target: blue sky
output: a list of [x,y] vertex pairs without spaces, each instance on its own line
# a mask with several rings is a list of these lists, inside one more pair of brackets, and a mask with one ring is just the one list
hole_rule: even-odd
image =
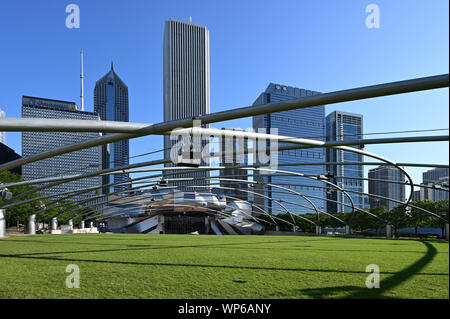
[[[130,121],[154,123],[162,122],[163,117],[162,45],[164,21],[171,18],[188,21],[191,15],[194,23],[205,25],[210,30],[211,92],[211,111],[214,112],[252,104],[258,95],[272,82],[324,92],[405,79],[449,73],[449,5],[447,0],[414,0],[282,1],[212,1],[154,1],[52,0],[31,1],[2,1],[0,8],[0,108],[6,111],[8,117],[20,117],[22,94],[79,102],[80,89],[79,76],[79,52],[82,47],[84,52],[86,110],[93,111],[93,91],[95,82],[108,71],[112,59],[116,72],[129,87],[130,109]],[[365,133],[393,131],[449,128],[448,88],[437,90],[326,106],[326,113],[339,110],[363,114]],[[448,142],[367,146],[366,150],[377,153],[398,162],[415,162],[448,164]],[[130,141],[130,156],[162,148],[162,137],[150,136]],[[66,15],[65,8],[70,2],[80,6],[80,29],[68,29],[65,25]],[[366,15],[365,8],[372,2],[380,7],[380,29],[368,29],[365,24]],[[244,129],[251,126],[250,118],[224,123],[216,123],[215,127],[239,127]],[[7,144],[21,154],[20,133],[7,133]],[[421,169],[409,169],[416,182],[421,182]],[[438,131],[430,135],[445,135],[449,131]],[[414,133],[408,135],[421,135],[426,133]]]

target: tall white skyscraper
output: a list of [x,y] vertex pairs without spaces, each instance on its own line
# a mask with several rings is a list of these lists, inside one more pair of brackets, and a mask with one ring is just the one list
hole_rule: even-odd
[[[2,143],[6,145],[6,132],[0,132],[0,143]],[[0,118],[5,118],[6,116],[5,112],[1,109],[0,110]]]
[[[171,19],[165,23],[163,49],[164,91],[164,121],[168,121],[191,117],[210,113],[210,73],[209,50],[209,31],[206,27],[186,22]],[[164,158],[170,160],[170,148],[175,142],[170,140],[170,136],[164,136]],[[208,176],[207,172],[177,174],[176,178],[192,177],[197,178],[203,178]],[[195,184],[207,184],[206,180],[197,180]],[[183,182],[177,185],[191,185],[194,183],[188,182]],[[171,163],[165,166],[172,166]],[[202,161],[202,165],[207,164]]]

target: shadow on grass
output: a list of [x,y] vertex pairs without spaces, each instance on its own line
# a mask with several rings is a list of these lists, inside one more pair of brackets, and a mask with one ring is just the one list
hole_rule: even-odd
[[[394,288],[407,280],[414,275],[423,275],[418,273],[425,268],[433,259],[436,256],[437,252],[436,248],[428,242],[424,241],[419,241],[426,246],[427,250],[425,255],[414,263],[384,280],[380,281],[380,288],[365,288],[353,286],[330,287],[306,289],[300,290],[300,292],[314,298],[320,299],[329,298],[341,292],[346,292],[349,294],[344,297],[346,298],[354,299],[361,298],[368,298],[372,299],[379,298],[392,298],[387,296],[383,296],[384,293]],[[385,272],[380,272],[384,274],[390,274]]]
[[[70,258],[55,256],[43,256],[46,255],[62,255],[80,253],[96,253],[145,250],[158,249],[183,248],[198,248],[213,247],[218,248],[225,245],[239,245],[244,243],[230,243],[228,244],[207,245],[167,246],[129,248],[94,250],[70,251],[36,253],[14,254],[0,254],[0,257],[7,258],[18,258],[43,260],[97,263],[116,264],[143,266],[156,266],[179,267],[213,268],[247,270],[280,271],[311,272],[337,273],[360,274],[364,274],[367,272],[361,271],[342,270],[326,269],[296,268],[268,267],[252,266],[218,265],[174,263],[148,262],[140,262],[126,261],[108,260],[90,259]],[[336,288],[327,288],[317,289],[305,290],[304,293],[314,295],[327,295],[330,290],[343,288],[348,289],[362,289],[358,287],[340,287]],[[417,275],[437,275],[448,276],[448,273],[423,273]],[[425,266],[428,261],[417,270],[414,268],[409,271],[417,272]],[[426,242],[434,251],[431,260],[437,252],[435,248]],[[400,273],[394,272],[384,272],[384,274],[390,274],[397,275]],[[259,242],[254,244],[263,244],[263,242]],[[364,289],[365,292],[370,289]],[[427,255],[430,254],[428,250]]]

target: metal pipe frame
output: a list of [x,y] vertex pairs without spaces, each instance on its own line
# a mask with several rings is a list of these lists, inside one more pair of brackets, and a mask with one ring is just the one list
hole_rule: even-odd
[[[276,185],[272,184],[270,185],[266,185],[268,186],[277,187],[281,189],[284,189],[291,193],[301,196],[307,200],[313,207],[317,214],[319,214],[317,207],[315,207],[314,203],[307,198],[305,198],[306,196],[304,195],[289,189]],[[258,182],[252,182],[241,180],[233,180],[237,183],[261,184],[265,184],[264,183]],[[46,209],[39,211],[36,213],[38,214],[46,210],[55,208],[60,206],[64,206],[64,204],[63,204],[51,207],[47,207]],[[231,179],[222,179],[218,177],[211,177],[208,179],[215,179],[227,181],[231,181]],[[180,180],[194,180],[192,179],[174,179],[175,181]],[[120,193],[124,192],[128,192],[130,190],[123,190],[125,191],[120,191]],[[308,208],[308,207],[301,205],[300,206]],[[238,190],[239,192],[239,189],[235,189],[233,190]],[[173,180],[169,180],[167,181],[171,181]],[[296,214],[296,216],[300,216],[298,215]],[[124,184],[124,182],[121,183]],[[105,187],[107,186],[102,186]],[[149,186],[144,186],[147,187]]]
[[[195,127],[191,129],[175,130],[178,132],[185,132],[182,134],[198,134],[198,132],[214,132],[221,135],[228,134],[231,136],[239,136],[244,138],[249,137],[272,139],[281,140],[279,141],[289,140],[289,143],[300,144],[314,145],[318,147],[325,147],[326,142],[296,138],[266,134],[245,132],[220,130],[210,129],[205,129]],[[364,155],[389,163],[397,168],[402,171],[402,172],[410,182],[411,188],[410,195],[405,204],[408,205],[412,199],[412,195],[414,191],[414,188],[412,180],[408,173],[402,168],[395,163],[387,159],[372,153],[371,153],[346,146],[327,146],[329,147],[339,149],[343,151],[348,151]],[[25,191],[22,195],[27,193]],[[50,184],[53,186],[56,184]]]
[[[152,169],[157,171],[166,170],[174,170],[177,168],[155,168],[157,169]],[[87,200],[83,200],[82,202],[88,202],[96,198],[103,197],[103,195],[98,196]],[[348,197],[352,204],[352,212],[354,212],[355,206],[354,208],[353,202],[350,196],[347,194]],[[303,177],[308,177],[300,173],[297,173],[293,175],[295,175]],[[55,208],[60,206],[64,206],[64,204],[63,204],[47,208],[50,209]],[[215,170],[219,169],[223,169],[223,167],[214,167],[208,169],[215,169]],[[330,184],[335,187],[335,186],[337,186],[330,182],[322,180],[324,182]],[[281,171],[292,175],[293,172],[285,171]],[[251,169],[247,167],[245,168],[240,167],[236,167],[236,168],[245,169]],[[370,213],[367,214],[369,214],[381,220],[383,220],[374,215]],[[309,177],[310,178],[311,178],[315,180],[319,180],[315,177]],[[164,174],[159,174],[161,175],[155,175],[157,176],[161,176]],[[368,212],[361,210],[361,211],[366,213]],[[119,193],[125,192],[127,191],[122,191]],[[242,182],[242,179],[238,181]],[[252,168],[254,170],[258,170],[253,168]],[[294,220],[292,216],[290,217]],[[111,173],[115,173],[113,172],[108,172]],[[74,203],[78,203],[80,202],[76,202]],[[193,168],[188,168],[191,169]],[[122,184],[124,183],[123,181]],[[329,199],[324,199],[327,200]],[[288,213],[291,214],[290,212]],[[300,215],[295,215],[298,216]]]
[[[217,169],[223,169],[223,167],[217,167],[219,168],[214,168]],[[95,199],[93,198],[90,199],[86,201],[89,201]],[[291,173],[293,172],[284,171],[290,174]],[[160,171],[161,170],[159,167],[158,169],[154,169]],[[242,168],[245,169],[249,169],[248,167],[246,168]],[[124,182],[119,183],[122,184],[124,184]],[[430,212],[429,212],[425,210],[428,213],[432,213]],[[174,168],[169,168],[172,169],[176,169]],[[102,197],[103,195],[102,196],[98,196],[98,197]],[[64,204],[60,206],[66,205]],[[374,217],[377,215],[373,215]],[[363,211],[366,212],[367,214],[367,211]],[[188,168],[191,169],[193,168]],[[56,207],[51,207],[54,208]],[[110,168],[109,170],[111,170]],[[18,204],[20,204],[19,202]],[[402,204],[404,204],[403,202]]]
[[[261,184],[265,186],[269,186],[269,185],[282,189],[286,189],[283,187],[279,186],[270,184],[266,184],[258,182],[253,182],[242,180],[225,178],[215,177],[211,177],[207,178],[195,178],[197,179],[191,178],[171,179],[167,179],[167,182],[188,181],[199,179],[203,180],[204,179],[213,180],[211,179],[216,179],[220,181],[225,181],[233,183],[238,183],[257,184]],[[312,208],[310,207],[299,204],[298,205],[304,208],[311,209],[312,209],[318,214],[319,212],[315,204],[308,198],[304,195],[293,191],[288,189],[285,190],[287,190],[292,194],[298,195],[302,197],[312,205]],[[236,191],[240,191],[245,192],[247,191],[237,188],[230,188]],[[294,215],[298,217],[301,215],[295,214]],[[258,194],[260,193],[252,192],[254,194]],[[272,198],[270,200],[274,201],[276,200]],[[280,198],[277,201],[281,202]],[[210,185],[206,187],[213,187]],[[191,186],[194,187],[199,187],[197,186]]]
[[[158,181],[151,181],[155,183],[151,184],[147,184],[143,186],[135,187],[127,190],[123,190],[110,194],[110,195],[114,194],[132,192],[136,190],[137,189],[139,189],[156,185],[160,182]],[[46,207],[40,210],[35,213],[37,215],[46,211],[52,209],[62,206],[65,206],[65,204],[60,204],[58,205],[49,207],[49,206]],[[79,204],[86,201],[90,201],[94,199],[92,198],[85,200],[81,200],[73,202],[74,205]],[[85,206],[81,208],[76,208],[70,211],[65,212],[59,216],[75,211],[80,209],[84,209],[87,207]],[[134,196],[130,196],[126,198],[132,198],[129,202],[136,200],[136,197],[138,197],[141,195],[138,195]],[[111,203],[117,200],[122,199],[120,198],[113,199],[115,200],[103,202],[103,204],[110,203]],[[256,207],[264,212],[264,210],[263,210],[247,201],[245,201],[252,205]],[[95,203],[91,205],[96,207],[99,203]],[[229,197],[231,196],[220,195],[225,197]],[[108,187],[105,185],[101,187]],[[121,182],[121,184],[124,184],[124,182]],[[104,195],[102,196],[97,196],[99,197],[103,197]],[[142,182],[140,183],[146,183],[144,182],[146,181]],[[132,183],[130,182],[125,182],[127,183]],[[184,192],[187,193],[191,193],[189,192]],[[157,194],[158,196],[161,194]],[[273,219],[272,220],[276,223]],[[175,188],[177,187],[172,187]],[[230,205],[225,205],[228,206]]]
[[[327,93],[290,100],[277,102],[255,106],[242,107],[231,110],[197,116],[192,118],[188,118],[160,123],[148,126],[144,128],[135,128],[135,134],[119,133],[103,136],[84,142],[70,145],[46,152],[9,162],[0,166],[0,171],[7,170],[39,160],[75,151],[82,149],[146,135],[161,133],[170,131],[177,128],[187,127],[192,126],[194,120],[201,121],[202,124],[206,124],[277,112],[310,107],[320,105],[325,105],[371,98],[448,87],[449,85],[449,74],[443,74],[434,76],[413,79],[363,87]],[[81,127],[74,130],[80,132]],[[6,123],[8,118],[1,121]]]
[[[71,145],[24,159],[28,163],[34,161],[38,158],[42,159],[62,154],[57,152],[70,152],[74,147],[79,149],[108,143],[122,139],[152,134],[166,134],[171,129],[190,126],[194,120],[200,120],[203,124],[207,124],[220,121],[270,113],[285,110],[302,108],[325,104],[330,104],[374,97],[447,87],[449,83],[449,74],[444,75],[389,83],[373,86],[334,92],[309,97],[257,106],[247,107],[216,113],[204,115],[190,119],[185,119],[152,125],[142,124],[140,128],[134,128],[138,135],[121,133],[105,136],[79,144]],[[406,202],[396,201],[404,205],[414,207],[410,203],[414,189],[414,185],[408,173],[397,164],[380,156],[349,147],[340,142],[333,145],[318,141],[269,135],[266,139],[275,139],[287,143],[304,144],[308,145],[295,148],[329,147],[357,153],[381,160],[400,169],[407,178],[411,187],[410,195]],[[448,135],[438,137],[429,137],[361,140],[357,141],[359,145],[368,144],[371,140],[374,144],[405,141],[425,141],[448,140]],[[20,166],[16,160],[4,165],[0,165],[0,171],[12,168],[7,164]],[[106,125],[109,123],[97,123],[101,121],[92,121],[99,125]],[[137,123],[125,123],[120,129],[124,129],[127,125]],[[232,131],[234,137],[238,131]],[[181,166],[176,169],[186,169]],[[248,116],[243,114],[250,111]],[[101,144],[94,145],[101,140]],[[380,197],[372,194],[366,195]],[[85,120],[83,125],[88,125]],[[395,202],[396,200],[385,198]],[[118,168],[112,169],[117,172]],[[0,122],[0,127],[4,124]],[[219,131],[223,135],[223,130]],[[362,192],[349,191],[355,193]],[[246,167],[247,170],[252,168]]]

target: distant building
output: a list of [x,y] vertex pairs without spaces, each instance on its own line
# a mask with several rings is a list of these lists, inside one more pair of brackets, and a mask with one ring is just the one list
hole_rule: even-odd
[[[1,143],[5,145],[6,145],[6,132],[0,132],[0,143]],[[6,113],[1,109],[0,110],[0,119],[6,117]]]
[[[15,151],[4,144],[0,142],[0,165],[3,164],[16,160],[21,158],[21,156],[15,152]],[[15,174],[22,175],[22,166],[11,169],[10,172]]]
[[420,190],[415,190],[417,191],[414,191],[412,199],[412,201],[418,201],[422,200],[420,198]]
[[434,168],[423,173],[423,183],[427,184],[430,183],[435,183],[435,184],[439,183],[444,182],[449,179],[449,168]]
[[[163,50],[164,102],[164,122],[180,119],[193,117],[210,113],[210,69],[209,46],[209,30],[204,26],[171,19],[165,22]],[[182,181],[171,184],[178,186],[183,190],[187,190],[185,186],[194,185],[209,185],[209,171],[166,175],[170,178],[194,178],[194,181]],[[167,134],[164,138],[164,158],[169,161],[171,148],[177,141],[171,141]],[[209,160],[202,159],[200,165],[209,165]],[[169,163],[164,166],[171,167],[175,164]],[[207,143],[203,141],[201,145],[205,148]],[[197,191],[207,191],[204,187]],[[209,125],[202,125],[203,128]]]
[[423,179],[422,186],[418,192],[417,199],[421,201],[427,199],[437,201],[449,199],[449,191],[448,193],[449,185],[449,168],[436,168],[431,170],[430,170],[423,173]]
[[[99,80],[96,83],[94,91],[94,111],[99,114],[101,120],[112,121],[116,121],[129,122],[129,108],[128,87],[119,77],[115,72],[111,62],[111,68],[109,72]],[[129,140],[123,140],[112,143],[102,146],[102,169],[114,168],[129,165]],[[105,185],[129,181],[129,174],[124,173],[108,175],[102,177],[102,184]],[[130,189],[130,184],[118,185],[108,187],[103,188],[103,193],[110,193]]]
[[[397,168],[389,166],[379,166],[379,167],[369,170],[368,174],[369,182],[369,194],[372,194],[392,199],[403,202],[405,201],[405,175]],[[371,208],[375,207],[384,206],[389,210],[391,210],[401,204],[400,203],[381,198],[370,196],[369,199]]]
[[[314,213],[313,206],[305,199],[294,193],[285,195],[286,191],[269,185],[273,184],[288,188],[309,198],[318,209],[324,210],[326,194],[324,183],[313,179],[299,176],[277,176],[273,174],[261,174],[255,173],[255,180],[267,186],[255,185],[255,191],[259,193],[272,198],[280,202],[290,211],[297,214]],[[325,142],[325,105],[306,108],[266,114],[253,117],[253,128],[257,133],[263,127],[265,133],[270,133],[272,129],[276,129],[279,135],[313,139]],[[324,160],[326,155],[322,148],[312,148],[310,149],[295,149],[278,151],[278,162],[280,170],[287,170],[317,177],[325,172]],[[318,92],[282,85],[270,83],[266,90],[257,98],[253,105],[257,105],[280,101],[296,99],[307,96],[311,96],[321,94]],[[282,206],[271,200],[255,195],[254,202],[261,208],[275,214],[285,211]],[[294,145],[287,143],[279,143],[277,147],[290,146]],[[294,165],[302,163],[311,163],[314,165]]]
[[[364,177],[363,165],[338,165],[345,162],[359,163],[363,163],[363,155],[331,148],[326,148],[326,162],[339,163],[336,165],[327,165],[327,170],[330,175],[330,182],[331,182],[346,190],[352,191],[357,193],[347,192],[353,201],[356,208],[364,208],[363,195],[358,193],[364,192],[364,186],[362,178]],[[326,131],[327,141],[348,141],[363,139],[363,115],[338,111],[334,111],[326,117]],[[327,198],[331,200],[327,202],[327,211],[330,213],[339,213],[347,211],[351,211],[351,207],[343,205],[345,204],[350,205],[350,201],[346,195],[342,192],[338,191],[333,187],[329,187],[327,191]],[[360,145],[350,147],[358,149],[363,149]]]
[[363,195],[363,207],[361,208],[366,209],[370,209],[370,201],[369,196],[365,195]]
[[[221,189],[218,193],[235,198],[227,198],[227,203],[237,199],[248,201],[249,196],[248,191],[248,175],[247,177],[248,171],[235,166],[248,166],[248,139],[227,137],[221,139],[222,145],[221,149],[222,153],[220,166],[231,167],[220,170],[220,178],[239,180],[246,181],[241,183],[234,181],[228,181],[224,180],[220,182],[221,187],[230,188],[234,188],[233,190],[229,189]],[[241,131],[243,130],[231,129],[234,131]],[[230,154],[225,154],[226,151]]]
[[[93,172],[99,170],[101,161],[100,147],[98,146],[57,156],[27,164],[22,167],[22,174],[24,179],[27,180],[78,173],[84,173]],[[98,114],[91,112],[86,112],[80,111],[75,103],[71,102],[36,97],[22,96],[22,118],[31,118],[66,119],[89,120],[99,120]],[[43,152],[53,150],[64,146],[82,142],[99,137],[99,133],[51,132],[22,132],[22,156],[27,157],[35,155]],[[58,197],[60,193],[84,189],[92,187],[100,186],[100,177],[91,177],[62,184],[46,189],[44,192]],[[84,200],[96,195],[95,191],[72,197],[76,200]]]

